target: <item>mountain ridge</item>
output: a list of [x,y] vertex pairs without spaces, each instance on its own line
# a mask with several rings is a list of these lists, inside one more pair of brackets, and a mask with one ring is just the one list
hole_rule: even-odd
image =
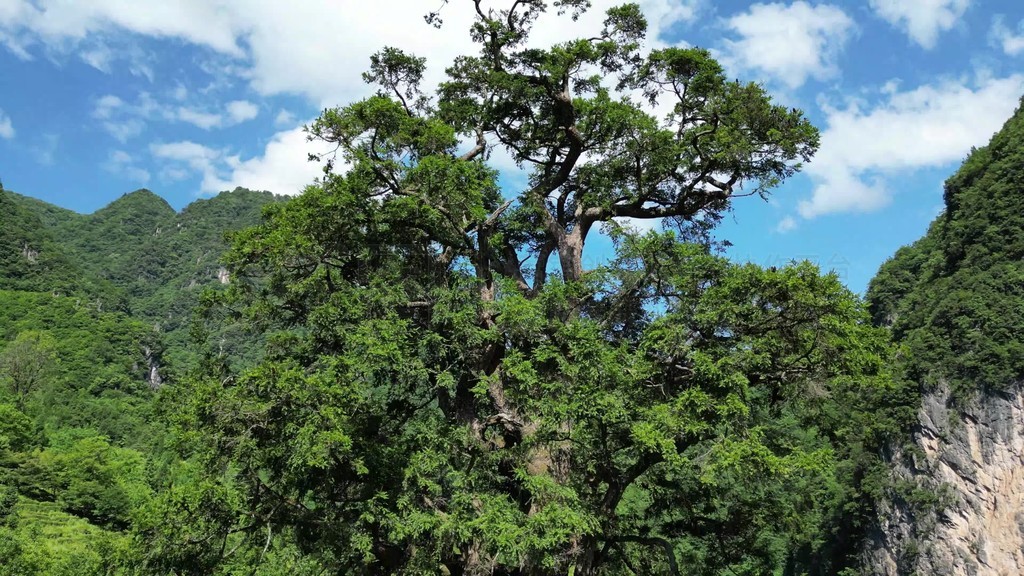
[[229,246],[225,234],[258,223],[263,207],[283,197],[239,188],[195,201],[177,212],[158,194],[143,188],[125,194],[92,213],[82,214],[6,190],[0,192],[0,217],[6,224],[0,232],[0,288],[85,295],[100,309],[119,310],[153,326],[178,354],[171,363],[185,364],[187,356],[180,353],[189,348],[188,325],[202,289],[222,285],[226,280],[219,259]]

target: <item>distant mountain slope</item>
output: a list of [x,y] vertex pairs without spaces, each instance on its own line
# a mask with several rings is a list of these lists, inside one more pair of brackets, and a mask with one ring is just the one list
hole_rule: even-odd
[[237,189],[209,199],[196,201],[168,220],[163,221],[155,233],[140,241],[131,260],[125,262],[117,272],[135,300],[135,312],[138,316],[161,323],[166,327],[175,327],[187,320],[195,301],[194,297],[202,287],[226,282],[219,260],[228,247],[225,234],[257,223],[264,205],[275,199],[271,194]]
[[32,198],[0,191],[0,289],[82,295],[100,310],[121,310],[161,331],[172,359],[187,356],[188,324],[202,289],[229,281],[218,260],[228,247],[225,234],[258,223],[263,207],[276,199],[272,193],[239,189],[195,202],[179,213],[153,192],[143,189],[128,193],[95,213],[82,215]]
[[76,219],[69,219],[60,223],[52,229],[54,233],[85,268],[97,276],[104,278],[125,289],[135,298],[139,295],[133,284],[140,254],[162,230],[171,226],[176,213],[163,199],[147,190],[138,190],[122,197],[96,212]]
[[7,191],[10,199],[38,217],[44,226],[50,228],[78,219],[86,217],[71,210],[54,205],[38,199]]
[[42,292],[75,293],[97,298],[111,291],[111,287],[88,275],[74,258],[70,257],[65,246],[57,240],[52,229],[45,224],[43,217],[49,222],[58,222],[58,210],[51,210],[49,205],[37,201],[27,202],[25,198],[6,191],[0,188],[0,289]]

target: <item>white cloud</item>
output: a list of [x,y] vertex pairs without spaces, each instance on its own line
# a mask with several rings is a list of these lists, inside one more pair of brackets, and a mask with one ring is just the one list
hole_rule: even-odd
[[101,121],[101,126],[118,141],[122,143],[141,134],[146,126],[146,121],[159,115],[165,117],[169,114],[147,93],[143,92],[134,104],[127,102],[115,95],[109,94],[103,96],[96,100],[92,115],[96,119]]
[[33,6],[24,0],[0,1],[0,44],[5,46],[18,57],[24,60],[28,60],[32,58],[25,45],[25,41],[19,38],[20,34],[16,34],[17,29],[23,27],[27,21],[31,21]]
[[876,14],[892,25],[902,30],[915,42],[925,49],[930,49],[935,47],[940,33],[952,29],[971,4],[971,0],[870,0],[870,5]]
[[[337,105],[365,95],[372,89],[360,81],[371,54],[390,44],[428,58],[427,86],[443,78],[444,69],[456,55],[475,52],[468,33],[475,12],[461,2],[443,6],[444,27],[438,31],[423,22],[423,15],[436,7],[418,0],[384,0],[374,3],[297,0],[288,3],[241,0],[185,0],[153,6],[131,0],[99,0],[69,3],[65,0],[0,0],[0,42],[27,58],[42,48],[47,54],[70,55],[86,49],[96,51],[96,65],[122,66],[123,58],[108,62],[98,57],[103,47],[130,45],[127,36],[173,39],[209,50],[198,64],[213,75],[211,90],[199,90],[165,102],[119,102],[117,106],[98,107],[94,114],[106,130],[123,142],[140,134],[150,122],[186,121],[208,129],[246,120],[260,111],[239,101],[225,109],[201,100],[237,82],[244,82],[259,95],[289,94],[302,97],[319,107]],[[213,155],[193,148],[189,160],[167,158],[175,150],[159,144],[152,153],[165,155],[161,160],[176,164],[158,169],[161,177],[179,177],[182,165],[206,163],[194,171],[203,175],[205,191],[236,184],[268,188],[280,193],[295,192],[319,173],[306,160],[308,143],[297,129],[277,133],[260,157],[243,159],[212,148]],[[531,42],[537,46],[570,38],[591,35],[601,28],[607,8],[620,4],[619,0],[593,0],[593,8],[574,23],[553,13],[539,17]],[[694,20],[702,0],[639,0],[651,26],[650,46],[661,45],[658,33]],[[276,118],[279,128],[294,126],[294,117],[285,112]],[[496,8],[510,5],[510,0],[487,0]]]
[[[206,130],[234,125],[255,118],[258,113],[258,107],[253,103],[242,100],[233,101],[224,106],[224,113],[210,112],[200,107],[184,106],[173,106],[159,102],[149,93],[141,92],[136,102],[129,103],[115,95],[105,95],[96,101],[93,111],[93,117],[100,120],[104,129],[122,143],[142,133],[149,121],[184,122]],[[171,96],[177,101],[187,97],[187,91],[180,86],[171,92]]]
[[809,219],[828,214],[848,212],[871,212],[887,206],[891,200],[883,181],[876,178],[867,183],[858,175],[851,172],[845,166],[836,166],[833,172],[815,174],[815,184],[811,199],[800,201],[797,208],[800,216]]
[[175,182],[188,179],[193,174],[190,170],[185,168],[172,166],[164,166],[159,173],[160,179],[166,182]]
[[180,141],[169,143],[156,143],[150,145],[150,152],[154,158],[168,162],[164,170],[175,171],[179,174],[186,168],[192,172],[200,174],[202,178],[201,189],[205,192],[217,192],[216,184],[218,180],[217,171],[217,165],[224,155],[224,151],[216,149],[191,141]]
[[301,127],[276,133],[267,144],[261,155],[245,159],[226,150],[214,148],[190,141],[152,144],[149,151],[157,159],[165,163],[160,176],[168,180],[181,180],[191,173],[201,177],[200,189],[204,193],[213,193],[224,190],[229,190],[239,186],[257,190],[266,190],[279,194],[295,195],[299,193],[318,176],[322,174],[320,164],[308,161],[309,153],[324,152],[324,146],[306,141],[306,135]]
[[[421,0],[383,0],[371,3],[300,0],[289,2],[253,2],[249,0],[184,0],[156,4],[131,0],[95,0],[88,2],[68,2],[64,0],[8,0],[0,2],[0,42],[27,58],[35,45],[68,52],[84,43],[93,46],[126,31],[148,37],[173,38],[210,49],[228,60],[226,68],[264,95],[284,93],[303,95],[319,106],[339,104],[367,93],[368,88],[359,81],[359,74],[367,67],[369,55],[387,45],[399,46],[429,59],[428,81],[436,81],[454,56],[472,50],[467,31],[474,12],[462,3],[450,3],[443,8],[444,27],[439,31],[424,23],[423,15],[436,7]],[[599,30],[606,9],[621,2],[617,0],[593,0],[594,7],[576,23],[549,14],[541,17],[536,26],[535,41],[542,43]],[[694,18],[701,0],[640,0],[655,33]],[[507,0],[496,0],[495,6],[507,5]]]
[[150,152],[157,158],[183,162],[195,170],[202,171],[212,167],[214,162],[222,156],[222,152],[210,147],[190,141],[180,141],[171,143],[157,143],[150,145]]
[[196,126],[205,130],[220,126],[224,123],[222,116],[218,114],[209,113],[186,107],[179,107],[176,112],[177,119]]
[[230,172],[212,188],[204,191],[229,190],[239,186],[256,190],[265,190],[280,194],[294,195],[299,193],[318,176],[322,175],[320,163],[308,162],[308,153],[319,151],[322,147],[306,141],[306,134],[301,127],[277,133],[266,146],[263,155],[245,160],[238,156],[230,156],[223,160]]
[[982,75],[973,81],[942,81],[902,92],[892,85],[882,95],[882,100],[872,107],[856,101],[840,109],[823,105],[827,125],[822,134],[820,151],[805,171],[816,182],[811,198],[800,203],[797,209],[803,218],[812,218],[831,213],[874,210],[885,205],[891,198],[884,178],[893,174],[922,168],[943,166],[962,160],[972,146],[983,146],[1014,111],[1024,87],[1024,73],[1003,78]]
[[113,55],[110,49],[102,45],[94,48],[85,50],[80,53],[80,58],[86,63],[100,71],[109,74],[111,71],[110,64],[113,59]]
[[257,117],[259,113],[259,107],[254,103],[244,100],[237,100],[228,103],[226,109],[229,117],[232,123],[236,124],[251,120]]
[[225,105],[225,114],[206,112],[202,110],[182,106],[177,109],[175,115],[177,119],[194,125],[205,130],[230,126],[245,122],[254,118],[258,115],[259,109],[257,105],[245,100],[234,100]]
[[13,139],[16,133],[11,120],[1,109],[0,112],[0,138],[9,139]]
[[786,233],[791,231],[797,228],[798,224],[796,219],[792,216],[786,216],[778,223],[776,227],[776,231],[780,233]]
[[127,152],[120,150],[113,150],[109,156],[107,161],[102,167],[111,173],[129,180],[145,184],[150,180],[150,173],[146,170],[136,165],[134,158]]
[[141,134],[144,130],[146,125],[145,122],[137,118],[130,118],[119,121],[111,121],[103,123],[104,129],[119,142],[124,143],[133,138]]
[[1006,55],[1013,56],[1024,54],[1024,19],[1018,25],[1016,33],[1007,27],[1002,17],[997,17],[994,21],[990,36],[1001,48]]
[[95,106],[93,114],[95,118],[106,120],[111,118],[117,109],[121,108],[125,104],[122,99],[114,95],[105,95],[98,99]]
[[0,3],[0,23],[9,44],[17,42],[23,49],[36,42],[54,45],[64,42],[81,40],[90,35],[105,35],[120,30],[127,30],[151,37],[178,38],[193,43],[210,47],[221,52],[237,55],[243,54],[236,41],[238,26],[233,24],[231,11],[223,9],[223,2],[208,2],[201,0],[186,0],[175,2],[143,3],[132,0],[93,0],[89,2],[68,2],[64,0],[41,0],[34,2],[23,0],[8,0]]
[[835,60],[855,28],[854,21],[837,7],[825,4],[813,6],[801,0],[790,5],[780,4],[755,4],[747,11],[730,17],[726,22],[726,27],[739,36],[738,40],[726,40],[722,59],[726,65],[744,70],[760,71],[782,82],[791,89],[798,88],[810,78],[825,80],[839,73]]
[[277,127],[290,126],[296,124],[296,116],[292,113],[284,109],[280,109],[274,120],[274,125]]

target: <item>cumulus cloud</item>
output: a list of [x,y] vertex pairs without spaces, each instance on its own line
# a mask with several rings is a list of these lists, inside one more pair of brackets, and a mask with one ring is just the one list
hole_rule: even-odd
[[306,141],[306,134],[301,127],[277,133],[266,146],[262,156],[244,159],[236,155],[224,158],[224,163],[229,173],[213,187],[218,190],[231,189],[240,186],[257,190],[266,190],[281,194],[293,195],[299,193],[318,176],[322,175],[320,163],[308,161],[309,152],[323,152],[322,147]]
[[780,233],[786,233],[791,231],[797,228],[798,224],[796,218],[792,216],[786,216],[776,225],[776,231]]
[[168,115],[149,93],[142,92],[135,102],[129,103],[115,95],[105,95],[96,100],[92,115],[110,135],[122,143],[141,134],[146,126],[146,121],[158,115],[164,116]]
[[994,21],[990,36],[995,43],[1009,56],[1015,56],[1024,54],[1024,19],[1019,23],[1016,32],[1007,27],[1002,17],[997,17]]
[[308,161],[308,154],[325,152],[324,146],[307,142],[305,131],[301,127],[279,132],[272,137],[260,155],[248,158],[232,153],[228,149],[215,148],[191,141],[152,144],[149,148],[152,156],[163,163],[161,176],[171,180],[180,180],[189,175],[195,175],[201,178],[200,188],[203,193],[213,193],[224,190],[229,190],[239,186],[257,190],[266,190],[279,194],[297,195],[322,172],[318,163]]
[[84,50],[80,52],[80,57],[83,61],[99,71],[110,74],[111,70],[110,65],[113,59],[113,52],[107,47],[101,46]]
[[744,70],[758,71],[780,81],[792,89],[798,88],[810,78],[824,80],[834,76],[839,72],[836,59],[855,29],[855,22],[838,7],[825,4],[813,6],[801,0],[790,5],[780,4],[755,4],[749,10],[730,17],[726,22],[726,27],[737,35],[738,39],[726,40],[722,58],[726,65]]
[[13,139],[16,133],[11,120],[1,109],[0,112],[0,138],[9,139]]
[[93,113],[93,117],[104,120],[109,119],[114,116],[117,111],[125,104],[122,99],[114,95],[106,95],[101,97],[96,101]]
[[974,80],[948,80],[903,91],[891,83],[876,104],[853,102],[841,107],[822,106],[826,119],[819,152],[806,170],[815,183],[811,198],[801,202],[797,210],[803,218],[812,218],[830,213],[874,210],[888,203],[890,196],[884,177],[900,172],[946,165],[963,159],[972,146],[984,145],[1014,111],[1024,87],[1024,73],[1001,78],[982,75]]
[[142,35],[160,38],[176,38],[234,55],[243,54],[236,40],[237,26],[233,25],[231,12],[222,9],[221,2],[207,2],[199,0],[188,0],[180,2],[142,3],[131,0],[96,0],[88,2],[67,2],[63,0],[44,0],[33,2],[26,0],[8,0],[0,3],[0,27],[5,45],[24,57],[31,57],[27,50],[36,42],[56,46],[63,43],[83,40],[90,35],[105,35],[121,30],[128,30]]
[[205,130],[236,125],[257,118],[259,111],[258,105],[245,100],[236,100],[228,103],[224,108],[224,113],[212,113],[198,108],[178,107],[172,117],[178,120],[189,123]]
[[[93,115],[108,132],[123,142],[140,135],[151,122],[186,122],[207,130],[245,121],[259,114],[259,108],[242,99],[220,107],[209,102],[212,93],[241,81],[261,97],[282,94],[298,96],[319,107],[332,106],[364,96],[372,89],[359,80],[372,54],[385,46],[397,46],[428,59],[426,86],[437,83],[453,57],[475,50],[467,32],[474,12],[455,2],[442,7],[443,29],[437,30],[424,23],[423,14],[437,7],[415,0],[384,0],[376,3],[324,2],[320,0],[296,0],[288,3],[241,0],[183,0],[154,7],[131,0],[100,0],[70,3],[65,0],[0,0],[0,44],[28,59],[39,53],[80,57],[85,50],[96,67],[110,69],[124,64],[124,58],[110,59],[111,46],[126,44],[131,37],[172,39],[205,49],[198,65],[215,77],[213,86],[193,92],[180,87],[166,103],[144,93],[135,102],[123,95],[99,101]],[[167,164],[158,170],[161,177],[181,178],[184,169],[203,175],[204,192],[237,184],[268,188],[280,193],[295,192],[319,172],[306,161],[307,153],[301,132],[286,129],[295,125],[295,117],[284,111],[277,114],[275,126],[285,131],[275,134],[261,155],[243,159],[218,148],[157,144],[150,152]],[[591,34],[600,29],[608,8],[620,4],[619,0],[594,0],[592,9],[574,22],[547,13],[536,22],[531,42],[538,46]],[[664,45],[658,34],[694,20],[704,0],[639,0],[651,26],[650,46]],[[486,0],[486,5],[501,8],[511,5],[511,0]]]
[[259,107],[254,103],[244,100],[235,100],[227,104],[226,109],[229,118],[232,124],[237,124],[251,120],[257,117],[259,113]]
[[191,141],[179,141],[168,143],[155,143],[150,145],[150,152],[155,159],[166,162],[164,168],[167,173],[173,173],[180,176],[190,174],[198,174],[202,177],[201,189],[205,192],[217,192],[216,184],[218,180],[217,170],[218,165],[225,153],[224,151]]
[[145,184],[149,181],[151,176],[149,172],[136,164],[135,160],[128,152],[121,150],[114,150],[110,154],[103,166],[105,170],[123,178]]
[[[425,24],[422,16],[434,7],[419,0],[384,0],[372,3],[297,0],[290,2],[252,2],[248,0],[190,0],[152,4],[130,0],[102,0],[69,3],[64,0],[8,0],[0,3],[0,42],[23,57],[30,57],[34,46],[43,45],[52,50],[68,50],[84,43],[101,46],[104,38],[114,37],[116,32],[129,32],[148,37],[177,39],[212,50],[229,62],[224,68],[247,81],[262,95],[287,93],[303,95],[318,106],[333,105],[364,95],[367,89],[357,78],[366,67],[370,55],[386,45],[400,46],[429,59],[428,81],[436,81],[452,58],[471,49],[467,31],[473,12],[453,3],[443,7],[444,28],[439,31]],[[606,9],[620,2],[616,0],[593,0],[593,8],[576,23],[547,15],[537,22],[535,39],[539,44],[599,30]],[[640,0],[655,33],[694,19],[701,0]],[[495,7],[508,5],[507,0],[494,0]]]
[[204,171],[213,167],[213,163],[223,154],[219,150],[191,141],[180,141],[171,143],[155,143],[149,146],[153,157],[181,162],[198,171]]
[[935,48],[940,33],[952,29],[970,5],[971,0],[870,0],[870,5],[877,15],[895,27],[901,29],[915,42],[925,49]]
[[205,130],[221,126],[224,121],[223,117],[219,114],[211,113],[197,109],[186,107],[179,107],[173,116],[179,120],[193,125]]
[[296,123],[296,116],[291,112],[284,109],[280,109],[275,117],[274,124],[276,127],[291,126]]

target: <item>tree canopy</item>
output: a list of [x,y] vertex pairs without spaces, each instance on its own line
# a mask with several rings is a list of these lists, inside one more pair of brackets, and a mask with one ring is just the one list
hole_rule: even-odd
[[[700,48],[643,50],[646,23],[637,5],[614,7],[594,35],[541,48],[531,42],[531,26],[541,17],[573,17],[588,7],[583,1],[519,0],[501,11],[477,0],[471,35],[479,51],[456,58],[435,91],[423,87],[427,61],[392,47],[375,54],[364,78],[378,89],[372,96],[325,112],[309,127],[309,136],[337,146],[321,178],[290,202],[268,205],[262,224],[237,234],[227,260],[233,283],[205,300],[209,318],[235,317],[265,336],[265,356],[251,368],[236,369],[228,356],[213,349],[189,385],[170,391],[181,450],[203,463],[204,478],[166,496],[167,519],[148,530],[149,566],[202,573],[224,569],[225,550],[238,550],[257,565],[282,545],[311,562],[291,569],[355,574],[696,574],[835,573],[848,564],[848,538],[861,527],[856,505],[858,484],[870,474],[870,452],[884,425],[870,409],[889,390],[887,335],[873,326],[856,296],[808,263],[772,269],[733,264],[716,254],[713,228],[739,196],[766,196],[817,150],[818,134],[800,111],[775,105],[759,84],[730,81],[710,54]],[[525,187],[512,189],[494,167],[493,154],[508,154],[529,173]],[[623,218],[665,219],[665,231],[640,234],[621,224]],[[587,252],[587,240],[599,230],[611,237],[614,249],[603,256]]]

